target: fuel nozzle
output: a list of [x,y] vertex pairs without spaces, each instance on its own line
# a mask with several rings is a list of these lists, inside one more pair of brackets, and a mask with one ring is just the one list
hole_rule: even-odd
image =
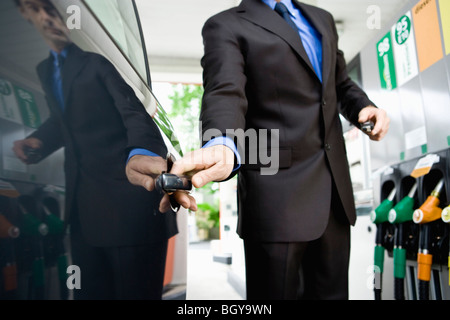
[[22,228],[24,232],[24,234],[32,236],[45,236],[47,235],[49,230],[48,226],[26,210],[25,207],[19,204],[19,207],[23,214],[23,221]]
[[413,214],[413,221],[417,224],[421,224],[421,228],[419,246],[419,251],[417,257],[418,270],[417,271],[417,277],[419,281],[419,300],[429,300],[429,284],[431,277],[431,269],[433,261],[433,257],[430,251],[431,247],[431,227],[429,223],[435,221],[441,217],[442,210],[439,206],[440,202],[439,197],[445,181],[441,178],[427,199],[420,207],[421,208],[415,210]]
[[433,257],[430,251],[431,247],[430,224],[423,224],[421,227],[419,247],[419,251],[417,257],[417,278],[419,281],[418,286],[419,296],[419,300],[429,300],[429,283],[431,279],[431,270],[433,261]]
[[68,263],[63,241],[64,231],[64,222],[56,215],[50,210],[48,206],[44,204],[43,209],[45,213],[45,221],[48,226],[49,235],[56,237],[58,254],[57,260],[58,274],[60,282],[60,293],[61,299],[66,300],[68,299],[68,292],[66,284],[67,276],[67,269]]
[[406,196],[395,205],[395,207],[390,210],[389,213],[388,219],[390,223],[400,223],[413,220],[414,204],[414,196],[416,192],[417,188],[417,181],[410,190],[407,196]]
[[417,188],[417,181],[412,187],[407,195],[394,206],[389,212],[389,216],[388,218],[390,223],[395,224],[394,245],[393,251],[394,273],[394,292],[396,300],[404,300],[404,280],[406,273],[406,250],[404,247],[404,222],[411,221],[412,219],[414,208],[414,198]]
[[381,300],[381,287],[382,279],[381,279],[384,267],[384,261],[385,249],[383,246],[383,234],[384,232],[383,223],[388,221],[388,216],[389,212],[393,207],[393,202],[396,192],[396,188],[394,187],[386,199],[382,201],[380,205],[375,209],[371,212],[370,217],[373,223],[377,224],[377,229],[375,242],[374,255],[374,266],[375,282],[374,291],[376,300]]
[[376,224],[382,223],[388,221],[389,212],[393,207],[393,201],[395,196],[396,190],[395,186],[386,199],[384,199],[378,207],[371,212],[370,217],[372,222]]
[[43,209],[46,215],[45,220],[46,223],[48,227],[48,233],[51,234],[62,234],[64,230],[64,223],[60,218],[55,215],[54,215],[44,204]]
[[[442,220],[446,223],[450,223],[450,205],[448,206],[442,210],[442,212],[441,216]],[[450,251],[449,253],[448,259],[449,277],[449,287],[450,285]],[[449,243],[449,247],[450,249],[450,245]],[[450,241],[450,236],[449,239]]]
[[450,205],[448,206],[442,210],[441,216],[442,220],[446,223],[450,223]]
[[442,210],[439,206],[440,201],[439,199],[440,193],[444,184],[444,180],[440,179],[438,183],[425,202],[419,208],[414,211],[413,216],[413,221],[418,224],[422,224],[434,221],[441,217]]
[[17,266],[14,259],[13,246],[12,242],[7,241],[19,237],[20,233],[19,228],[12,224],[4,215],[0,213],[0,239],[7,239],[4,246],[2,246],[2,255],[6,263],[3,265],[2,272],[3,277],[1,282],[3,282],[3,291],[6,293],[10,293],[14,292],[17,288]]
[[44,261],[42,244],[39,238],[47,235],[49,231],[48,225],[39,220],[36,216],[28,211],[29,207],[26,202],[24,203],[19,203],[19,208],[22,213],[22,222],[21,229],[25,235],[35,239],[37,241],[32,241],[31,245],[34,258],[31,265],[32,275],[30,284],[32,292],[31,295],[36,299],[41,300],[45,295],[44,287],[45,285],[45,263]]
[[13,239],[19,237],[20,233],[20,229],[16,226],[11,223],[4,215],[0,213],[0,239],[12,238]]

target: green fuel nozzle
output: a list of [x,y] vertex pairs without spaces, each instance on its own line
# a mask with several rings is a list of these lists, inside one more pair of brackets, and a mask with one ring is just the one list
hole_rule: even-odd
[[384,261],[385,249],[382,244],[382,240],[383,230],[382,223],[387,222],[388,218],[389,211],[393,208],[393,202],[396,192],[396,188],[394,187],[386,199],[382,201],[380,205],[375,209],[371,212],[370,217],[373,223],[377,224],[377,230],[375,242],[376,242],[374,250],[374,267],[375,283],[379,285],[374,287],[375,297],[376,300],[381,300],[381,276],[383,272],[384,265]]
[[49,235],[50,234],[54,235],[57,234],[62,234],[64,230],[64,222],[50,211],[46,206],[43,206],[44,211],[46,215],[45,221],[48,226]]
[[47,235],[49,230],[47,224],[43,223],[37,218],[28,212],[23,206],[19,204],[19,206],[23,214],[23,221],[21,229],[25,232],[23,233],[30,236],[45,236]]
[[389,212],[393,207],[393,201],[395,196],[396,190],[395,186],[387,198],[381,202],[381,204],[375,209],[371,212],[370,217],[372,222],[376,224],[382,223],[388,221]]
[[[403,246],[403,222],[412,221],[414,209],[414,198],[417,188],[417,181],[412,187],[407,195],[394,206],[389,212],[389,223],[396,224],[395,243],[393,251],[394,273],[394,278],[399,279],[404,279],[406,271],[406,250]],[[404,293],[396,287],[396,299],[403,300]],[[403,286],[403,282],[399,283],[394,284],[398,286]]]
[[410,190],[410,192],[389,211],[389,215],[388,219],[390,223],[394,224],[395,223],[402,223],[408,221],[412,221],[414,209],[414,196],[416,192],[417,188],[417,181]]

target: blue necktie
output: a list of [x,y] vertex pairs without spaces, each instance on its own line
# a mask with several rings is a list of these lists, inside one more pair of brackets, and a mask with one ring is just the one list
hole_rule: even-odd
[[274,9],[288,24],[291,27],[298,33],[298,29],[297,27],[290,17],[290,14],[287,8],[283,3],[279,2],[277,2]]
[[60,54],[59,54],[55,62],[55,76],[54,80],[55,82],[54,84],[56,100],[57,100],[58,104],[62,111],[64,110],[64,102],[62,84],[62,69],[64,61],[64,57]]
[[305,25],[306,31],[301,35],[297,26],[291,18],[288,10],[286,6],[281,2],[277,2],[274,9],[288,24],[288,25],[294,29],[299,36],[302,43],[304,47],[310,61],[321,82],[322,81],[321,58],[322,52],[322,48],[314,48],[314,35],[310,34],[309,36],[304,33],[309,31]]

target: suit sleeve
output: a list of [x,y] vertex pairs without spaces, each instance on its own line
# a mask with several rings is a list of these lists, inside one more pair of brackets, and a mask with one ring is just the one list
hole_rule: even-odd
[[[368,97],[364,91],[348,76],[344,54],[341,50],[337,49],[336,74],[336,86],[338,98],[341,107],[340,111],[346,119],[356,126],[358,126],[358,116],[360,111],[364,108],[370,105],[376,106]],[[336,40],[338,44],[338,36],[334,19],[330,14],[334,36]]]
[[[49,118],[35,131],[26,138],[30,138],[32,137],[41,141],[43,145],[40,151],[41,158],[40,161],[42,160],[57,150],[64,146],[64,141],[63,137],[62,128],[59,120],[57,115],[49,107],[50,113]],[[48,64],[48,59],[43,61],[36,67],[36,71],[42,86],[45,92],[45,82],[44,71]],[[46,92],[45,98],[48,106],[50,106],[47,94]]]
[[148,150],[163,157],[167,156],[167,148],[160,132],[156,124],[147,112],[133,90],[125,81],[116,69],[106,58],[99,56],[99,67],[102,80],[113,99],[116,108],[121,115],[123,123],[127,130],[127,136],[128,140],[127,149],[128,152],[135,148],[139,148]]
[[28,138],[32,137],[40,140],[44,144],[40,150],[41,160],[45,158],[57,150],[64,146],[63,135],[61,131],[61,126],[59,121],[55,115],[51,114],[49,118],[35,131],[30,135],[29,134]]
[[233,22],[232,18],[228,19],[222,16],[209,19],[205,24],[202,31],[204,46],[204,55],[201,61],[203,69],[204,92],[200,117],[202,128],[202,144],[207,143],[211,139],[218,136],[227,136],[234,139],[232,132],[237,129],[245,129],[245,116],[247,111],[248,105],[245,93],[246,77],[244,71],[244,58],[238,41],[228,25]]

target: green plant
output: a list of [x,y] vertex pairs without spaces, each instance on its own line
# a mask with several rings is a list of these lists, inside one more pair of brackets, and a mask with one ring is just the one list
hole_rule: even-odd
[[[192,85],[178,84],[172,86],[173,92],[169,97],[172,102],[171,110],[168,116],[172,121],[177,123],[176,128],[179,137],[183,137],[181,142],[185,146],[183,152],[188,152],[198,148],[200,144],[199,140],[198,121],[200,111],[203,92],[203,87],[198,85]],[[209,231],[213,228],[219,228],[220,224],[219,217],[219,207],[218,202],[212,201],[198,204],[198,209],[195,214],[196,228]],[[209,183],[196,191],[198,191],[210,198],[215,196],[218,190],[217,183]]]
[[197,205],[198,207],[198,211],[203,212],[205,213],[206,217],[206,221],[210,222],[209,223],[209,228],[216,227],[220,227],[219,210],[218,206],[214,206],[208,203],[201,203]]
[[199,85],[191,85],[180,84],[172,86],[173,94],[168,97],[172,100],[172,104],[170,113],[168,113],[168,117],[172,120],[177,123],[176,131],[177,131],[179,137],[183,137],[183,142],[184,148],[183,153],[191,151],[198,148],[199,146],[198,120],[200,111],[203,92],[203,87]]

